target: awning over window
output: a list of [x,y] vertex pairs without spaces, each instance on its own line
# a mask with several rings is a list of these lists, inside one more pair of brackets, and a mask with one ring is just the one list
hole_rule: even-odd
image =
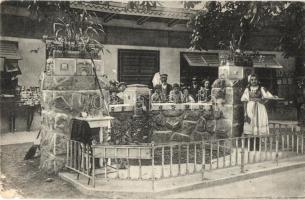
[[253,67],[258,68],[275,68],[279,69],[284,67],[278,63],[276,59],[276,56],[272,54],[262,54],[253,58]]
[[17,60],[21,59],[21,57],[18,52],[18,44],[17,42],[7,41],[2,41],[4,40],[0,41],[0,57],[3,58],[13,60]]
[[[214,67],[218,67],[220,65],[219,62],[219,57],[218,53],[183,53],[183,55],[186,60],[190,66]],[[258,68],[275,68],[279,69],[284,67],[276,60],[276,56],[273,54],[262,54],[253,58],[253,67]]]
[[190,66],[194,66],[211,67],[218,67],[219,65],[219,58],[218,53],[183,53],[183,55],[186,60]]

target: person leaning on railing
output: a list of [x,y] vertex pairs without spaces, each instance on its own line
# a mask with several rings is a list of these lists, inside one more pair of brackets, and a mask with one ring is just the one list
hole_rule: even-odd
[[170,91],[169,96],[169,102],[174,103],[182,103],[182,93],[181,93],[179,84],[175,83],[174,85],[173,83],[173,89]]
[[[269,92],[263,87],[259,83],[256,75],[254,73],[247,78],[249,83],[244,92],[240,101],[244,102],[244,127],[243,134],[256,136],[263,135],[268,135],[269,133],[268,117],[266,109],[264,104],[266,103],[268,98],[276,98]],[[254,146],[254,138],[251,138],[250,145],[250,149],[253,150]],[[255,148],[258,149],[259,145],[259,138],[256,138],[256,144]]]
[[154,103],[165,103],[167,100],[166,96],[162,93],[162,86],[159,84],[157,84],[154,89],[154,93],[151,96],[151,102]]
[[190,92],[189,91],[187,87],[184,87],[180,90],[182,90],[182,103],[194,103],[195,101],[192,95],[188,93]]
[[198,92],[197,96],[196,96],[198,100],[198,102],[207,102],[211,100],[211,95],[210,82],[207,80],[203,80],[202,82],[202,86],[201,86],[199,91]]

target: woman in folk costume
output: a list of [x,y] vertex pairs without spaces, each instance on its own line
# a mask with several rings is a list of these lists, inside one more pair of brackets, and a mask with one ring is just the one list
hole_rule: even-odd
[[274,96],[263,87],[260,85],[255,74],[248,76],[248,81],[249,83],[243,94],[240,101],[244,102],[244,114],[245,118],[244,127],[244,134],[249,135],[256,135],[254,136],[263,135],[268,135],[269,133],[268,117],[266,109],[264,103],[266,103],[268,99],[275,98]]

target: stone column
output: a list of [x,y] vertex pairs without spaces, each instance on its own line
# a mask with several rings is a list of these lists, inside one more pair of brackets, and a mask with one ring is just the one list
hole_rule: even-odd
[[222,117],[216,121],[216,129],[217,129],[225,133],[227,137],[236,137],[242,135],[243,119],[243,104],[240,99],[245,87],[247,81],[246,80],[249,74],[250,74],[254,71],[253,67],[246,67],[231,65],[225,65],[219,67],[219,79],[213,83],[214,87],[212,89],[212,97],[216,92],[217,88],[215,88],[218,81],[223,83],[224,93],[223,97],[222,102],[216,101],[216,109],[220,110]]
[[[81,112],[86,112],[91,116],[102,116],[104,110],[100,92],[94,78],[92,70],[92,64],[90,59],[66,58],[50,58],[47,60],[46,71],[43,75],[42,82],[42,97],[41,101],[42,109],[42,122],[41,126],[42,130],[41,139],[41,156],[40,167],[49,173],[56,173],[64,167],[66,155],[66,142],[70,139],[71,133],[71,119],[80,115]],[[101,60],[95,60],[98,75],[102,75],[102,64]]]

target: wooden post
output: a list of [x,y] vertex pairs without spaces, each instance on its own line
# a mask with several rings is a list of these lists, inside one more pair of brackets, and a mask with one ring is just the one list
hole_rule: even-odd
[[248,150],[247,155],[248,161],[246,162],[251,163],[250,152],[250,138],[248,135],[247,140],[247,152]]
[[219,156],[220,148],[219,140],[217,140],[217,170],[219,167],[219,158],[220,154]]
[[301,153],[304,154],[304,135],[302,133],[301,138],[302,139],[301,143],[302,147],[301,145]]
[[170,177],[174,176],[173,175],[172,173],[172,169],[173,159],[172,161],[173,153],[173,147],[174,146],[170,145]]
[[66,162],[66,166],[69,166],[69,158],[70,160],[69,153],[69,139],[66,144],[67,144],[67,151]]
[[139,161],[138,159],[139,165],[139,179],[142,179],[142,170],[141,157],[141,147],[139,147]]
[[164,146],[162,146],[161,149],[161,161],[162,165],[161,174],[161,178],[164,178]]
[[256,145],[256,136],[253,137],[254,141],[253,147],[254,151],[253,163],[256,163],[256,150],[257,152]]
[[106,146],[104,146],[104,177],[106,180],[107,176],[107,165],[106,152]]
[[189,144],[187,144],[186,148],[187,146],[187,154],[186,167],[186,174],[189,174]]
[[178,176],[182,175],[181,174],[181,146],[182,145],[178,144]]
[[292,139],[292,151],[293,153],[295,149],[294,144],[295,146],[295,141],[294,136],[295,136],[293,132],[291,135]]
[[242,147],[241,152],[241,173],[244,173],[244,168],[245,162],[244,161],[244,157],[245,149],[244,151],[245,147],[245,139],[243,136],[241,139],[242,146],[241,149]]
[[197,172],[197,147],[196,149],[197,145],[195,142],[194,147],[194,153],[195,151],[194,158],[194,168],[193,173],[196,172]]
[[235,164],[237,167],[238,163],[238,145],[239,141],[238,143],[238,138],[235,138],[235,151],[236,149],[235,155],[236,153],[235,158]]
[[230,161],[229,165],[231,168],[232,164],[232,144],[233,146],[232,142],[233,142],[231,138],[229,139],[230,143],[230,148],[229,146],[230,150],[229,149],[230,153],[230,157],[229,159]]
[[129,161],[130,153],[130,148],[127,148],[127,163],[128,167],[127,174],[127,179],[130,179],[130,165]]
[[279,151],[278,153],[279,149],[279,137],[277,133],[276,138],[276,162],[278,167],[279,155]]
[[296,134],[297,139],[296,144],[297,142],[296,147],[297,156],[299,153],[299,136],[300,135]]
[[92,175],[92,183],[94,188],[95,186],[95,148],[92,148],[92,160],[93,158],[92,165],[92,172],[91,177]]
[[201,144],[202,148],[202,167],[201,168],[202,180],[204,180],[204,176],[205,166],[205,145],[203,140],[202,142],[202,146]]
[[263,161],[262,160],[261,150],[262,142],[262,137],[261,136],[257,136],[259,137],[259,162]]
[[213,153],[213,142],[211,139],[210,144],[210,169],[212,169],[212,165]]
[[151,145],[152,155],[152,190],[155,191],[155,183],[154,168],[154,143],[153,141]]

